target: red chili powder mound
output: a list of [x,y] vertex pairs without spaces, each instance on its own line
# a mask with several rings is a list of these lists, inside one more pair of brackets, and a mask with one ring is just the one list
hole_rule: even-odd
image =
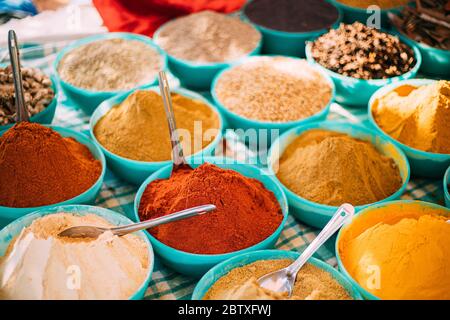
[[148,230],[154,236],[159,240],[169,246],[182,251],[199,254],[222,254],[250,247],[270,236],[280,224],[283,218],[282,210],[273,193],[265,188],[263,184],[255,179],[248,178],[235,171],[223,169],[211,164],[206,163],[193,170],[179,170],[168,179],[158,179],[148,185],[142,196],[139,209],[139,215],[142,220],[152,219],[195,206],[207,204],[213,204],[217,207],[215,211],[202,215],[162,225]]
[[0,205],[8,207],[31,207],[47,205],[65,201],[82,193],[91,187],[98,179],[102,171],[101,163],[93,157],[88,148],[72,138],[64,138],[58,133],[51,129],[38,124],[25,122],[17,124],[11,128],[0,137]]

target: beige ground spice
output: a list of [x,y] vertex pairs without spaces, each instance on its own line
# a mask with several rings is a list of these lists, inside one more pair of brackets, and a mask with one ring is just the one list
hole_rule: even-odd
[[375,202],[384,199],[397,191],[402,184],[402,179],[398,168],[394,160],[379,153],[371,143],[356,139],[345,134],[326,130],[314,129],[302,134],[288,146],[280,158],[277,176],[282,183],[293,192],[304,198],[317,203],[334,206],[349,203],[356,206]]
[[227,109],[249,119],[273,122],[285,122],[299,120],[313,115],[324,109],[332,97],[332,88],[327,80],[304,60],[281,57],[255,57],[242,64],[235,67],[224,73],[219,79],[216,86],[216,93],[219,100]]
[[[227,297],[232,298],[244,297],[253,300],[272,299],[276,300],[287,299],[286,295],[281,295],[256,287],[248,286],[256,279],[268,273],[278,270],[287,266],[292,263],[292,260],[286,259],[279,259],[277,260],[261,260],[232,270],[227,274],[221,278],[208,290],[203,299],[206,300],[219,300]],[[302,300],[306,299],[321,300],[349,300],[351,298],[347,291],[327,272],[313,265],[308,263],[299,272],[293,290],[292,299]],[[248,288],[248,293],[240,292],[239,296],[230,296],[230,292],[235,294],[243,286]],[[258,293],[250,297],[250,293]],[[262,296],[258,295],[262,293]]]

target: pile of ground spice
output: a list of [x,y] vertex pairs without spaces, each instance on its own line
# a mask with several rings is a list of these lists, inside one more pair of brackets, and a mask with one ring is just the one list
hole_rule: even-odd
[[408,46],[400,41],[398,37],[379,31],[377,29],[368,27],[358,21],[352,24],[341,24],[339,28],[331,30],[313,42],[311,52],[314,59],[324,67],[342,75],[362,79],[382,79],[389,78],[401,75],[411,70],[414,66],[416,62],[413,50]]
[[344,203],[349,203],[356,206],[368,204],[384,199],[397,191],[402,184],[402,179],[398,168],[394,160],[381,154],[370,142],[359,140],[342,133],[318,129],[312,129],[298,136],[286,149],[280,158],[277,176],[282,183],[293,192],[304,198],[317,203],[334,206],[338,206]]
[[[170,160],[172,150],[168,125],[161,95],[153,91],[136,91],[125,99],[122,103],[109,110],[97,123],[94,128],[94,134],[97,140],[108,150],[117,155],[130,159],[149,162]],[[201,101],[192,99],[178,94],[172,94],[172,102],[179,135],[185,155],[189,155],[200,151],[212,142],[219,132],[219,117],[211,107]]]
[[407,85],[401,86],[381,97],[375,101],[372,110],[373,116],[376,122],[381,129],[395,139],[413,148],[428,152],[450,154],[450,81],[441,80],[428,85],[417,87]]
[[19,123],[4,133],[0,138],[0,205],[8,207],[33,207],[53,204],[70,199],[82,193],[91,187],[98,179],[102,170],[101,163],[93,157],[88,148],[72,138],[65,138],[55,131],[51,129],[35,123]]
[[338,10],[331,4],[324,0],[253,0],[245,7],[244,12],[245,16],[252,22],[258,25],[271,29],[287,32],[306,32],[324,29],[328,29],[332,24],[336,22],[339,16]]
[[[269,273],[286,267],[292,263],[292,260],[286,259],[280,259],[276,260],[260,260],[232,270],[215,282],[213,286],[208,291],[203,298],[205,300],[278,300],[289,299],[286,294],[278,294],[264,289],[258,286],[255,280]],[[350,300],[352,299],[348,292],[327,272],[307,262],[300,270],[297,276],[290,299],[295,300]]]
[[117,38],[111,39],[101,40],[89,43],[74,49],[64,55],[59,64],[57,69],[60,76],[63,80],[77,87],[90,90],[99,91],[105,91],[128,90],[138,86],[148,84],[153,81],[163,64],[163,59],[157,50],[141,41]]
[[167,52],[168,54],[177,58],[200,63],[221,62],[235,60],[247,55],[256,48],[261,38],[260,33],[251,25],[240,20],[240,19],[211,11],[203,11],[178,18],[164,25],[158,32],[155,38],[155,42]]
[[387,9],[399,7],[405,5],[412,1],[408,0],[339,0],[337,1],[341,3],[352,7],[362,8],[364,9],[369,7],[370,6],[377,6],[381,8],[382,9]]
[[148,230],[152,235],[165,244],[171,247],[182,251],[199,254],[221,254],[240,250],[256,244],[270,236],[279,226],[283,218],[282,210],[273,193],[266,189],[262,183],[255,179],[248,178],[235,171],[222,169],[212,164],[206,163],[193,170],[178,170],[168,179],[158,179],[148,185],[142,196],[139,208],[139,216],[142,221],[155,218],[192,207],[207,204],[213,204],[217,207],[215,211],[202,215],[159,226]]
[[332,87],[325,77],[304,60],[282,57],[254,57],[222,74],[218,80],[215,90],[218,99],[225,108],[246,118],[271,122],[285,122],[299,120],[313,115],[324,109],[332,97]]

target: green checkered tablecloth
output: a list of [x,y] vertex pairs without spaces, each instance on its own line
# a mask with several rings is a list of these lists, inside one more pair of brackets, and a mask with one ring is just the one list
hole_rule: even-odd
[[[157,256],[151,282],[146,293],[146,299],[189,299],[196,284],[197,280],[177,273],[160,263]],[[133,214],[133,203],[138,186],[131,185],[117,178],[111,171],[107,170],[103,186],[96,202],[97,206],[108,208],[132,218]],[[315,237],[318,230],[302,224],[290,216],[276,246],[278,249],[302,251]],[[60,91],[57,109],[53,124],[74,129],[87,133],[89,117],[79,110]],[[442,186],[442,180],[429,180],[412,178],[402,199],[418,199],[443,205],[444,200]],[[350,122],[357,122],[367,125],[366,109],[354,109],[344,108],[335,104],[332,108],[329,118],[334,119],[345,119]],[[45,58],[36,59],[35,54],[31,63],[23,63],[27,65],[38,66],[51,73],[50,66],[55,52],[54,48],[39,49],[40,56]],[[336,262],[334,253],[323,247],[318,252],[317,257],[334,266]]]

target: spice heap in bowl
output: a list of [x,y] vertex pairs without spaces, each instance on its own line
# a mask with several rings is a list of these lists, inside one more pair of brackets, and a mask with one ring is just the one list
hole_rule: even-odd
[[[52,121],[56,106],[56,101],[54,89],[52,87],[52,82],[50,78],[38,69],[22,67],[22,80],[24,92],[25,105],[31,120],[39,123],[48,124]],[[12,69],[9,65],[8,67],[0,68],[0,129],[6,125],[11,125],[16,122],[16,114],[15,93]]]
[[331,30],[314,41],[307,47],[307,55],[309,60],[322,66],[334,80],[337,90],[336,101],[352,105],[366,105],[372,93],[382,86],[394,80],[406,79],[414,77],[420,65],[421,59],[418,49],[412,48],[400,41],[398,37],[386,33],[366,26],[358,22],[351,24],[342,24],[336,29]]
[[266,0],[254,0],[249,2],[244,8],[243,13],[244,17],[254,24],[263,34],[263,49],[264,53],[273,54],[278,54],[290,56],[304,56],[305,41],[310,40],[325,32],[335,24],[340,22],[340,14],[337,8],[325,0],[280,0],[276,1]]
[[171,70],[177,75],[185,86],[201,89],[208,89],[216,73],[232,62],[259,51],[261,39],[261,34],[251,25],[242,21],[237,18],[211,11],[203,11],[175,19],[161,26],[155,34],[154,38],[156,43],[168,53]]

